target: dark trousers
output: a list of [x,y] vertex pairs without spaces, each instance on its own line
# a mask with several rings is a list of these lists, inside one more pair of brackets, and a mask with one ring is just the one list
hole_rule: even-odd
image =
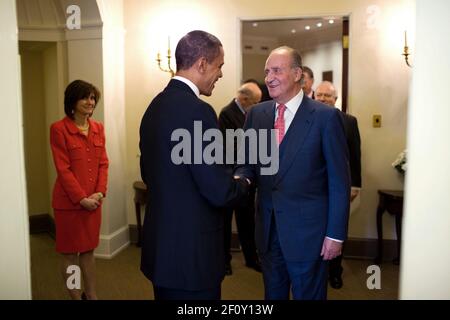
[[221,286],[219,283],[219,286],[214,288],[202,290],[194,291],[166,288],[153,285],[154,295],[155,300],[221,300]]
[[290,290],[292,290],[292,297],[296,300],[326,300],[327,296],[327,282],[328,262],[323,260],[321,256],[316,261],[285,261],[279,241],[274,218],[272,218],[268,250],[263,254],[261,254],[261,260],[266,300],[288,300]]
[[342,260],[342,253],[341,255],[329,261],[329,277],[341,277],[342,273],[343,273]]
[[232,228],[232,220],[233,212],[234,210],[239,239],[245,260],[247,264],[251,264],[258,260],[255,242],[255,190],[253,189],[240,205],[233,209],[225,208],[224,211],[224,238],[225,260],[226,264],[230,263],[232,257],[230,252]]

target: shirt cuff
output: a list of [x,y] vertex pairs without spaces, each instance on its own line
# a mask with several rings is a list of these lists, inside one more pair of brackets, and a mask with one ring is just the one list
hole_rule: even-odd
[[328,237],[328,236],[325,237],[328,239],[339,243],[343,243],[345,241],[341,240],[340,240]]

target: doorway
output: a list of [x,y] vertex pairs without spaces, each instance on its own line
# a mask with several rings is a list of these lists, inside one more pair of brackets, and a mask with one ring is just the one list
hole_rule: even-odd
[[51,230],[52,221],[51,194],[54,180],[56,175],[53,166],[49,141],[49,128],[54,119],[53,115],[58,108],[57,60],[57,46],[55,42],[26,41],[19,41],[19,50],[21,61],[21,66],[24,136],[24,151],[28,209],[31,233],[37,233]]
[[324,17],[268,20],[249,20],[241,21],[242,57],[242,80],[253,79],[264,84],[264,68],[265,62],[271,50],[283,45],[289,46],[295,49],[301,54],[304,65],[312,69],[314,74],[314,83],[313,90],[321,81],[331,80],[336,87],[338,98],[336,106],[343,111],[347,111],[348,69],[348,41],[349,19],[344,16],[330,16]]

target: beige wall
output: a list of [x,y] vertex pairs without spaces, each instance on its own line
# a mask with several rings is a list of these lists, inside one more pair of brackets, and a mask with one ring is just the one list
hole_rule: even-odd
[[64,117],[63,104],[59,81],[60,76],[64,78],[66,66],[58,63],[65,50],[60,42],[43,42],[21,41],[21,52],[23,89],[24,123],[24,129],[27,182],[28,203],[30,215],[43,214],[47,213],[53,216],[53,211],[51,207],[51,197],[56,175],[50,145],[49,128],[50,124]]
[[[349,229],[349,237],[376,238],[375,215],[377,200],[377,189],[403,189],[403,181],[390,165],[405,147],[407,100],[410,77],[410,69],[406,67],[402,59],[403,33],[404,28],[413,25],[414,0],[386,1],[362,0],[301,2],[285,0],[261,2],[254,0],[236,0],[223,3],[204,0],[194,1],[152,1],[136,0],[125,3],[125,27],[127,31],[125,58],[126,77],[127,169],[127,207],[129,223],[135,224],[132,185],[133,181],[140,179],[139,167],[138,130],[141,118],[150,100],[168,83],[169,75],[158,70],[155,62],[156,52],[166,47],[167,36],[171,36],[172,49],[183,34],[196,28],[206,30],[218,36],[223,42],[225,53],[224,77],[217,83],[213,96],[206,99],[218,112],[233,96],[241,78],[240,18],[252,19],[317,16],[338,14],[350,16],[350,38],[349,111],[358,118],[363,142],[362,152],[363,170],[363,188],[360,201],[354,206]],[[395,230],[392,217],[385,216],[385,238],[395,238]],[[379,129],[371,128],[372,114],[382,114],[383,126]],[[378,11],[370,11],[370,5],[377,5]],[[413,44],[413,32],[411,28],[409,42]]]
[[327,71],[333,71],[333,83],[336,89],[338,98],[335,105],[341,110],[341,101],[342,93],[341,95],[342,81],[342,54],[343,50],[341,41],[331,42],[322,44],[313,49],[302,52],[303,64],[309,67],[313,70],[315,79],[313,90],[315,90],[322,80],[322,72]]
[[244,54],[242,58],[242,80],[244,81],[251,78],[256,80],[260,82],[260,83],[264,83],[264,69],[265,63],[267,59],[267,55],[255,54]]
[[64,74],[63,68],[58,70],[58,43],[42,42],[22,42],[21,53],[22,69],[22,87],[24,126],[24,134],[28,203],[29,215],[46,214],[54,215],[51,206],[51,195],[56,175],[49,140],[49,126],[55,121],[64,116],[62,105],[59,100],[58,74]]
[[49,212],[52,217],[54,214],[51,205],[52,192],[56,178],[56,172],[53,160],[50,144],[50,125],[64,116],[63,103],[63,86],[66,82],[65,78],[67,66],[64,64],[65,50],[65,44],[58,42],[43,51],[43,62],[44,74],[43,80],[45,103],[46,128],[45,133],[46,138],[45,143],[46,149],[42,148],[42,152],[46,152],[47,156],[47,172],[49,208]]
[[102,228],[102,239],[102,243],[109,243],[110,249],[106,252],[116,252],[122,247],[128,245],[129,241],[128,223],[126,212],[126,193],[125,188],[126,162],[126,151],[125,147],[126,131],[125,115],[124,62],[124,40],[125,32],[123,26],[123,0],[103,0],[97,1],[103,23],[102,36],[102,53],[101,57],[103,92],[104,118],[107,151],[110,162],[109,169],[107,198],[104,209]]
[[28,202],[29,215],[45,214],[50,213],[49,190],[49,185],[47,171],[48,166],[47,149],[48,142],[46,133],[48,127],[46,123],[45,110],[44,76],[42,51],[25,51],[21,52],[23,104],[24,136],[24,145]]
[[[100,37],[91,39],[92,38],[85,38],[70,40],[67,42],[68,54],[68,81],[70,82],[79,79],[90,82],[102,90],[103,86],[103,78],[102,42],[101,35]],[[93,117],[99,121],[103,122],[104,118],[103,117],[104,112],[103,109],[103,99],[101,99],[97,106]]]

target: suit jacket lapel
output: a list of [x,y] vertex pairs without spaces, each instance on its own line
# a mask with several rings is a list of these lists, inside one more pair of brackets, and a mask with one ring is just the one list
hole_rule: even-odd
[[275,177],[275,185],[279,183],[288,170],[292,163],[296,154],[302,146],[313,122],[314,109],[311,106],[309,102],[310,98],[304,97],[302,102],[294,117],[294,118],[280,146],[280,160],[278,173]]
[[[257,129],[262,129],[263,129],[267,130],[266,139],[266,144],[267,156],[271,157],[271,135],[273,128],[274,130],[275,112],[275,101],[272,101],[272,103],[268,103],[262,113],[263,117],[260,118],[260,122],[257,127]],[[259,130],[258,131],[257,133],[258,137],[258,141],[260,141],[259,137],[260,133]],[[261,149],[261,145],[258,145],[258,153],[260,147]],[[274,176],[271,176],[272,182],[273,184],[273,180]]]
[[265,117],[263,117],[262,122],[260,126],[260,128],[266,129],[270,129],[269,130],[274,128],[275,114],[275,102],[274,102],[270,104],[265,108],[264,113]]

